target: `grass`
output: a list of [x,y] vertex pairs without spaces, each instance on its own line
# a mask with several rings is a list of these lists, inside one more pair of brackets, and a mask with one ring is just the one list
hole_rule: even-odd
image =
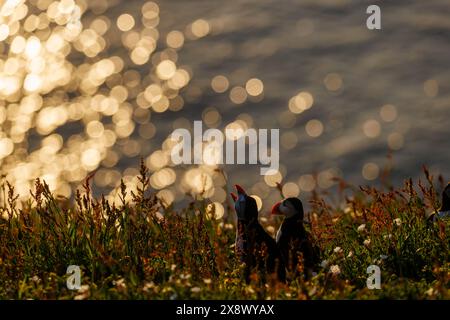
[[[123,183],[120,194],[121,203],[111,204],[103,198],[93,199],[89,177],[85,180],[83,192],[77,192],[74,201],[54,197],[44,181],[37,180],[29,201],[19,203],[13,187],[6,182],[0,191],[0,255],[0,299],[376,299],[380,298],[403,299],[450,299],[449,222],[427,223],[426,212],[439,207],[439,193],[443,186],[442,177],[436,182],[425,169],[426,182],[415,185],[410,179],[398,190],[388,187],[378,190],[374,188],[357,188],[339,180],[337,202],[313,192],[311,197],[308,228],[321,251],[323,261],[316,276],[309,280],[299,279],[283,284],[270,280],[266,283],[258,282],[258,275],[254,273],[250,285],[241,279],[241,268],[235,259],[234,250],[235,227],[231,210],[227,219],[214,220],[208,215],[208,200],[194,200],[182,210],[176,212],[172,207],[165,208],[148,189],[148,170],[141,164],[140,188],[131,195],[132,201],[126,202],[127,191]],[[82,288],[77,291],[68,290],[66,270],[69,265],[80,265]],[[377,264],[381,270],[381,290],[369,290],[366,285],[367,266]],[[261,218],[263,227],[278,227],[280,221]]]

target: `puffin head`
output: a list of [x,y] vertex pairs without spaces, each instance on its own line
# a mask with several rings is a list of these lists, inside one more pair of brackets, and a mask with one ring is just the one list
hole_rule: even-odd
[[445,188],[442,195],[442,202],[441,211],[449,211],[450,209],[450,181]]
[[235,203],[235,209],[237,216],[237,220],[248,223],[258,219],[258,213],[257,204],[255,199],[247,195],[244,189],[238,185],[234,185],[237,192],[237,196],[235,193],[230,193]]
[[277,203],[272,207],[272,211],[271,213],[275,215],[283,215],[287,218],[291,218],[294,217],[301,219],[302,221],[304,216],[303,206],[301,200],[297,198],[293,197],[289,198],[287,198]]

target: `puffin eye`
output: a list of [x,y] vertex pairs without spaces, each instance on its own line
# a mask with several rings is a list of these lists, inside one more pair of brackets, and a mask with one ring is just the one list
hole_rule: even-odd
[[286,213],[288,209],[287,203],[286,200],[284,200],[280,203],[279,210],[282,214],[286,214]]

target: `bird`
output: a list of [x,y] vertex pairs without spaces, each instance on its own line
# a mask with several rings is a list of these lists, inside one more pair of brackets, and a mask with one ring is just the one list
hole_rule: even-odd
[[442,202],[441,207],[437,213],[432,213],[428,219],[434,222],[439,220],[448,219],[450,218],[450,182],[449,182],[442,192]]
[[271,213],[274,215],[283,215],[284,219],[276,234],[276,243],[281,255],[288,274],[293,278],[297,277],[302,266],[299,266],[299,256],[302,255],[303,259],[304,278],[308,278],[314,274],[314,268],[318,261],[319,256],[317,247],[313,245],[310,235],[304,227],[304,213],[302,201],[295,197],[290,197],[278,202],[273,205]]
[[258,209],[255,199],[249,196],[241,186],[234,185],[238,194],[230,193],[236,205],[234,205],[237,217],[237,226],[235,246],[236,255],[241,263],[245,263],[244,272],[244,276],[248,284],[252,272],[257,271],[262,275],[262,279],[265,280],[265,274],[273,275],[280,281],[285,281],[285,267],[283,263],[282,258],[275,241],[264,229],[258,221]]

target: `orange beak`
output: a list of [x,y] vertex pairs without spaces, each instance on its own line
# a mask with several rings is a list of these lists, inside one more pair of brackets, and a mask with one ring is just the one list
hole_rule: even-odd
[[279,202],[274,205],[273,205],[272,209],[271,214],[276,215],[280,215],[282,214],[279,209],[280,204],[281,206],[281,201]]
[[239,185],[236,184],[234,187],[236,188],[238,194],[243,194],[245,195],[246,193],[244,189]]

